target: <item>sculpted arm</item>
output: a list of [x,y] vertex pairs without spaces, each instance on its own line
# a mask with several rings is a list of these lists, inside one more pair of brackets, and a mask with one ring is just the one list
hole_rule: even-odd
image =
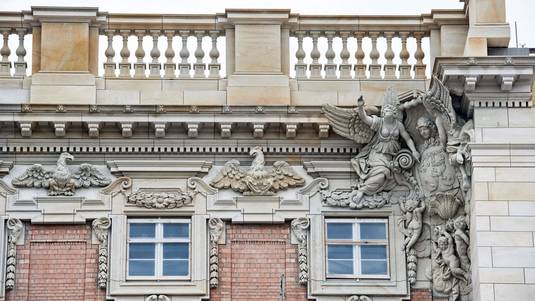
[[400,133],[404,140],[411,151],[414,157],[418,162],[420,158],[420,155],[416,149],[415,145],[412,139],[403,126],[401,126],[400,129]]
[[362,96],[360,96],[357,102],[357,113],[360,119],[369,126],[371,127],[373,121],[372,117],[368,116],[365,111],[364,108],[364,100]]

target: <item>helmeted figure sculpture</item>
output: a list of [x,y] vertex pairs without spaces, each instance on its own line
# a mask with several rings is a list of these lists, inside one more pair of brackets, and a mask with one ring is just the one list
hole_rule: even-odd
[[426,93],[416,90],[399,95],[391,89],[386,91],[380,117],[378,108],[364,106],[364,100],[360,96],[355,109],[346,109],[324,104],[324,112],[334,132],[362,145],[358,153],[350,162],[357,176],[355,186],[349,189],[321,190],[324,205],[360,209],[365,208],[372,209],[390,205],[398,205],[401,216],[397,225],[405,237],[404,241],[409,283],[416,283],[416,268],[417,258],[432,258],[432,268],[426,275],[432,280],[435,294],[448,297],[450,301],[469,300],[471,290],[468,223],[470,194],[470,152],[468,144],[473,136],[473,124],[471,120],[464,121],[454,109],[448,89],[436,78],[432,78],[430,89]]

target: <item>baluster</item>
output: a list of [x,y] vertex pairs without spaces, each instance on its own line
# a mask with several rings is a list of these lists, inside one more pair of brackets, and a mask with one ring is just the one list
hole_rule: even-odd
[[9,56],[11,53],[8,43],[9,36],[11,32],[11,28],[2,28],[0,31],[3,37],[3,45],[1,49],[0,50],[0,54],[2,58],[0,62],[0,76],[5,77],[9,77],[11,74],[10,70],[11,68],[11,63],[9,60]]
[[385,74],[385,79],[395,79],[396,77],[396,66],[393,62],[393,58],[395,57],[395,54],[392,48],[392,40],[394,36],[395,32],[385,32],[384,34],[386,38],[387,46],[386,52],[385,53],[386,63],[383,67]]
[[370,53],[371,63],[369,66],[370,75],[370,79],[380,79],[381,77],[381,66],[378,61],[380,54],[377,47],[377,40],[380,34],[379,32],[371,32],[369,33],[371,40],[372,44],[372,48]]
[[203,63],[203,59],[205,55],[205,53],[202,48],[202,39],[206,32],[202,31],[194,31],[195,35],[197,39],[197,47],[194,54],[196,59],[196,61],[194,65],[194,77],[198,78],[202,78],[205,77],[206,64]]
[[149,77],[153,78],[157,78],[161,77],[161,65],[159,62],[159,58],[161,54],[161,53],[158,47],[158,41],[160,34],[160,30],[152,30],[150,31],[153,41],[153,46],[150,53],[152,60],[150,64],[149,65],[149,71],[150,69]]
[[209,53],[211,60],[210,64],[208,65],[209,73],[209,77],[212,78],[220,78],[220,72],[221,66],[218,61],[220,54],[217,48],[217,39],[219,35],[219,31],[214,30],[209,32],[211,39],[212,47]]
[[181,58],[181,62],[179,64],[179,77],[182,78],[189,78],[190,76],[191,64],[188,63],[188,59],[190,54],[187,47],[187,40],[189,36],[190,32],[188,31],[179,31],[182,41],[182,46],[181,50],[179,54]]
[[426,66],[423,62],[423,58],[425,57],[425,53],[423,52],[422,45],[422,39],[426,33],[422,32],[416,32],[415,31],[414,36],[416,39],[417,48],[414,55],[416,60],[416,64],[414,66],[415,79],[424,79],[426,78],[425,69],[426,71]]
[[122,48],[120,52],[121,60],[119,64],[119,77],[126,78],[130,77],[131,76],[130,72],[131,68],[131,65],[128,60],[130,55],[130,51],[128,48],[128,38],[130,34],[130,30],[120,30],[120,33],[122,37]]
[[143,39],[147,31],[143,30],[136,30],[134,31],[137,37],[137,48],[135,52],[136,60],[134,64],[134,77],[137,78],[142,78],[146,77],[146,65],[143,60],[145,56],[145,52],[143,48]]
[[295,66],[296,76],[297,79],[305,79],[306,77],[307,64],[304,63],[304,59],[306,55],[306,54],[303,47],[303,39],[305,35],[306,31],[296,31],[295,34],[297,38],[298,46],[298,48],[295,54],[296,58],[297,58],[297,62]]
[[310,78],[313,79],[320,79],[321,77],[321,72],[322,66],[319,62],[320,53],[318,47],[318,40],[320,33],[319,31],[311,31],[310,33],[312,37],[313,47],[313,48],[310,55],[312,59],[312,62],[309,67],[311,72]]
[[401,60],[401,64],[397,67],[400,73],[399,79],[407,79],[411,78],[410,74],[411,66],[412,65],[408,64],[408,59],[410,55],[407,48],[407,39],[409,35],[409,32],[400,32],[399,35],[400,35],[402,47],[399,55]]
[[176,66],[174,62],[173,61],[175,54],[175,53],[172,47],[172,41],[175,34],[175,30],[165,30],[164,33],[166,35],[167,39],[167,48],[165,52],[166,61],[164,64],[164,77],[167,78],[175,78],[175,74]]
[[24,47],[24,38],[27,31],[25,28],[17,28],[16,31],[18,35],[19,41],[18,47],[16,50],[17,60],[14,64],[15,70],[14,76],[21,77],[27,76],[26,75],[27,64],[24,58],[27,52],[25,48]]
[[328,48],[325,54],[326,58],[327,58],[327,62],[324,67],[325,73],[325,78],[328,79],[336,79],[336,71],[337,67],[334,63],[335,53],[333,49],[333,39],[335,35],[335,31],[327,31],[325,33],[327,40]]
[[107,77],[115,77],[116,75],[116,70],[117,66],[115,62],[114,61],[115,51],[113,48],[113,38],[115,34],[115,30],[106,30],[104,31],[107,37],[107,41],[108,45],[106,50],[105,51],[106,61],[104,64],[104,76]]
[[354,56],[355,56],[357,62],[356,63],[354,67],[355,73],[355,78],[358,79],[365,79],[366,77],[366,65],[365,65],[363,60],[365,56],[365,53],[362,47],[363,38],[365,37],[365,32],[356,32],[355,35],[357,43],[357,49]]
[[340,53],[341,63],[339,67],[340,73],[340,79],[351,79],[351,64],[349,64],[348,60],[350,56],[350,53],[347,47],[347,40],[350,34],[350,32],[340,32],[340,34],[342,41],[342,49]]

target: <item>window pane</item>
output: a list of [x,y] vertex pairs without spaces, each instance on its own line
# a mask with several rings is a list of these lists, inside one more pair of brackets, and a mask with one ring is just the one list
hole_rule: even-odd
[[189,224],[185,223],[167,223],[163,225],[164,229],[163,227],[164,233],[163,231],[164,238],[188,238],[189,236]]
[[155,257],[155,244],[149,243],[130,243],[129,246],[129,258],[132,259],[154,259]]
[[152,260],[129,260],[129,275],[132,276],[154,276],[154,261]]
[[163,263],[163,275],[166,276],[187,276],[188,274],[188,261],[186,260],[164,260]]
[[361,263],[361,270],[362,274],[373,275],[386,275],[387,273],[387,262],[385,261],[376,261],[362,260]]
[[360,239],[386,239],[386,224],[382,223],[360,223]]
[[386,259],[386,246],[382,245],[364,245],[366,246],[361,246],[361,258],[364,259]]
[[353,237],[353,224],[351,223],[328,223],[327,226],[327,238],[330,239],[352,239]]
[[328,258],[331,259],[353,259],[353,246],[351,245],[328,245]]
[[147,223],[130,223],[130,229],[129,234],[131,238],[154,238],[155,236],[155,224]]
[[351,260],[328,260],[328,274],[353,274],[353,261]]
[[163,255],[164,259],[178,259],[176,258],[184,259],[188,259],[189,257],[189,248],[188,243],[166,243],[164,244],[163,245]]

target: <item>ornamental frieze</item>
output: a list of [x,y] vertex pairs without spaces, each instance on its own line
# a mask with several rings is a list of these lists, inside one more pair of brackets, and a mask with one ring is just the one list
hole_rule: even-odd
[[132,204],[138,207],[142,207],[150,209],[171,209],[183,207],[191,204],[193,200],[193,193],[185,192],[179,189],[175,189],[171,191],[162,191],[159,189],[156,191],[145,189],[134,192],[127,196],[127,203]]

